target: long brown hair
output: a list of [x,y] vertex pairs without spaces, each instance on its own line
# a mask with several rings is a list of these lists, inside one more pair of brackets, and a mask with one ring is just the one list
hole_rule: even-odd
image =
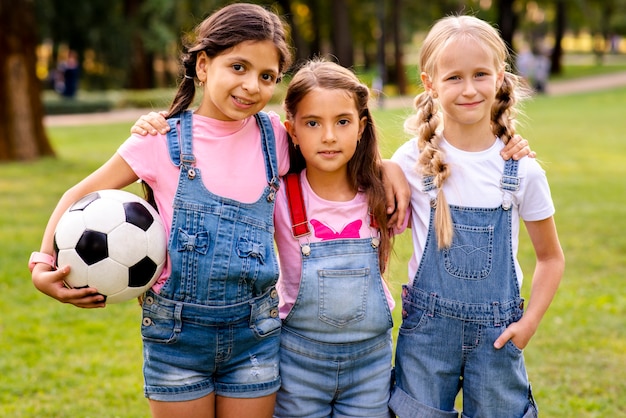
[[[299,68],[288,86],[284,102],[284,107],[287,119],[293,121],[297,112],[298,105],[301,101],[312,89],[319,88],[333,90],[344,90],[352,96],[360,118],[366,117],[366,124],[359,143],[353,156],[347,164],[348,178],[353,189],[367,194],[370,210],[379,227],[380,234],[379,261],[381,272],[385,270],[391,247],[391,235],[388,229],[385,194],[382,178],[382,162],[379,150],[375,125],[368,106],[370,97],[368,87],[360,81],[353,72],[335,63],[318,59],[307,62]],[[291,138],[289,138],[291,163],[290,172],[299,172],[307,165],[299,149],[295,147]]]

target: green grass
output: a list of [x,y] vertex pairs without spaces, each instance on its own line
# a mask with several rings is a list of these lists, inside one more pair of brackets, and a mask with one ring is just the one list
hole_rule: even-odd
[[[526,105],[524,124],[519,130],[530,142],[547,172],[557,210],[555,217],[566,258],[566,271],[557,296],[525,353],[529,375],[543,417],[597,417],[622,416],[626,414],[626,382],[619,377],[626,368],[626,329],[624,322],[626,311],[626,266],[623,261],[626,250],[626,159],[626,143],[623,138],[626,121],[623,116],[623,104],[626,99],[626,88],[608,92],[558,97],[538,97]],[[385,154],[393,150],[404,136],[398,122],[407,114],[405,110],[378,112],[374,114],[383,133]],[[393,283],[403,282],[406,275],[406,261],[410,254],[407,233],[395,242],[396,258],[392,260],[391,273]],[[526,274],[523,293],[527,299],[534,264],[534,254],[528,238],[523,234],[520,246],[520,261]],[[396,328],[400,321],[399,312],[395,310]]]
[[[539,156],[548,174],[557,210],[556,219],[567,262],[566,272],[559,291],[538,332],[526,350],[528,371],[542,415],[546,417],[599,417],[626,415],[626,381],[620,377],[626,369],[626,299],[626,265],[623,258],[626,253],[626,143],[623,139],[626,123],[623,114],[626,88],[607,92],[559,97],[537,97],[525,107],[526,121],[521,130]],[[130,123],[118,125],[50,128],[49,133],[58,155],[58,159],[45,159],[38,162],[0,165],[0,238],[2,245],[0,256],[0,377],[0,417],[149,417],[149,410],[142,393],[140,323],[140,308],[133,302],[111,305],[102,310],[83,310],[59,303],[37,292],[32,285],[26,265],[30,252],[37,249],[48,216],[63,191],[105,161],[127,135]],[[383,153],[388,157],[406,138],[401,126],[409,109],[376,110],[374,114],[380,130]],[[397,238],[389,274],[397,301],[401,283],[406,280],[406,264],[411,252],[409,233]],[[532,247],[524,235],[519,258],[528,278],[532,275],[533,259]],[[527,298],[530,283],[527,279],[523,290]],[[397,327],[401,321],[397,308],[394,313]]]
[[563,80],[567,80],[584,77],[608,74],[626,71],[626,55],[620,54],[605,54],[600,63],[593,54],[565,54],[562,64],[562,73],[555,76],[551,76],[551,81]]

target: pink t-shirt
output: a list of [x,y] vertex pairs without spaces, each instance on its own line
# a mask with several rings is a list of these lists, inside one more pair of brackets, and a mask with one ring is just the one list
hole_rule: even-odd
[[[358,193],[352,201],[342,202],[324,200],[316,195],[310,186],[306,178],[306,169],[300,174],[304,204],[311,233],[308,237],[309,242],[318,242],[330,239],[353,238],[368,238],[378,233],[370,227],[369,207],[366,194]],[[275,238],[278,248],[281,274],[277,286],[280,296],[279,309],[281,318],[285,318],[293,306],[298,294],[301,275],[301,261],[300,242],[292,236],[291,222],[288,201],[283,183],[277,196],[274,216],[276,229]],[[395,302],[383,280],[383,286],[390,310],[394,308]]]
[[[250,204],[258,200],[267,184],[267,179],[259,128],[253,116],[240,121],[222,121],[194,114],[193,119],[193,153],[196,158],[196,167],[200,169],[204,186],[214,194]],[[167,146],[166,135],[153,136],[132,135],[119,148],[117,152],[130,166],[138,177],[146,182],[153,190],[158,209],[169,237],[173,214],[172,204],[179,180],[179,168],[172,163]],[[289,167],[288,142],[286,132],[278,114],[269,112],[276,140],[279,176],[285,174]],[[169,258],[165,269],[155,287],[155,291],[159,290],[170,273]]]

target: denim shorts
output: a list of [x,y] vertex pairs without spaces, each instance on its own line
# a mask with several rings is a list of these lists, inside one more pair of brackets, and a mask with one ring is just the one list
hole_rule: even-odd
[[364,342],[345,344],[325,344],[298,336],[283,328],[281,351],[281,372],[283,384],[277,396],[274,418],[317,417],[364,417],[387,418],[391,416],[388,406],[392,372],[391,365],[392,357],[391,334],[387,333]]
[[392,409],[399,417],[442,418],[455,418],[459,415],[454,409],[456,397],[462,387],[463,393],[463,416],[499,417],[518,417],[529,418],[537,416],[537,407],[533,398],[524,363],[523,352],[510,341],[500,350],[494,349],[493,344],[510,322],[503,323],[499,328],[490,323],[463,321],[436,312],[432,315],[414,305],[405,303],[403,306],[408,315],[400,327],[396,351],[396,384],[389,403]]
[[225,307],[219,307],[190,304],[165,299],[150,291],[144,300],[141,331],[143,340],[145,395],[149,399],[161,401],[187,401],[201,398],[213,392],[219,396],[238,398],[256,398],[266,396],[277,391],[280,387],[279,364],[279,354],[281,322],[277,315],[278,298],[274,289],[249,302]]

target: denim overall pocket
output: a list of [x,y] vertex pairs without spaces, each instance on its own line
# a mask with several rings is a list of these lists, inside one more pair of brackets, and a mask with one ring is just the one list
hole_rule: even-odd
[[319,288],[320,295],[319,302],[319,319],[328,324],[340,328],[361,321],[365,318],[367,301],[368,285],[370,271],[369,267],[359,269],[335,270],[318,270]]

